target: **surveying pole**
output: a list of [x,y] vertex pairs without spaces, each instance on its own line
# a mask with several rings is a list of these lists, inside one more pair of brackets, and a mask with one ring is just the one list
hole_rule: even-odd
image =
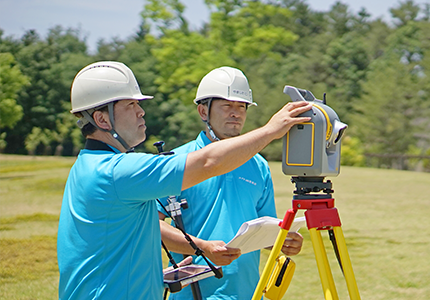
[[[296,185],[295,194],[292,201],[292,209],[288,209],[280,226],[280,231],[272,249],[253,296],[252,300],[260,300],[263,294],[266,290],[267,283],[274,267],[276,259],[280,252],[283,244],[296,214],[298,210],[305,209],[305,216],[312,243],[318,269],[324,296],[326,300],[339,300],[321,234],[321,230],[332,230],[331,238],[333,243],[334,249],[345,278],[349,294],[351,300],[360,300],[359,293],[345,241],[338,212],[334,205],[334,200],[331,196],[332,190],[332,185],[330,181],[324,182],[322,177],[293,177],[292,180]],[[313,194],[320,191],[324,194]]]

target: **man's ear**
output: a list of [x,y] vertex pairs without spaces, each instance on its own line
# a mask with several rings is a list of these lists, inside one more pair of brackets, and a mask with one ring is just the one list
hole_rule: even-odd
[[95,122],[98,126],[99,127],[106,130],[111,130],[112,128],[110,122],[108,113],[98,110],[93,113],[93,118]]
[[208,117],[208,107],[207,105],[199,104],[197,108],[199,114],[202,120],[203,121],[207,121]]

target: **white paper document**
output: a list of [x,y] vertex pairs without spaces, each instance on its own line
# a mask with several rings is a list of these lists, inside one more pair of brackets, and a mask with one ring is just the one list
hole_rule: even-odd
[[[243,254],[268,247],[273,246],[280,231],[279,223],[283,220],[271,217],[261,217],[250,221],[244,222],[239,229],[235,237],[228,243],[224,246],[232,248],[240,248],[242,253]],[[300,228],[306,224],[305,217],[294,218],[294,220],[288,232],[297,232]]]

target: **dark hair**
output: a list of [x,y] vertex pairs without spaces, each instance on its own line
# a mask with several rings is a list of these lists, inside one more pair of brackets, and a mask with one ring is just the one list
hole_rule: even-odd
[[92,134],[98,129],[95,126],[90,123],[87,123],[82,129],[81,127],[81,132],[84,137],[87,138],[87,136]]
[[[87,138],[87,136],[93,134],[97,129],[94,125],[89,122],[86,125],[81,128],[81,132],[84,137]],[[103,111],[108,112],[108,106],[106,105],[97,109],[92,113],[91,114],[92,117],[94,113],[96,111]],[[78,112],[79,113],[75,113],[75,116],[79,117],[77,118],[82,118],[83,116],[82,114]]]

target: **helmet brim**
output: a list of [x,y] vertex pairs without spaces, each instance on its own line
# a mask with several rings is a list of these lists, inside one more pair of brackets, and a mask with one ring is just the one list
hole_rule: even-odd
[[200,97],[193,100],[193,101],[196,105],[200,104],[200,103],[202,100],[212,98],[221,99],[229,101],[240,102],[246,103],[249,105],[259,106],[258,105],[256,102],[251,102],[238,97],[230,97],[228,98],[222,97],[219,95],[205,95],[204,97]]
[[[142,95],[141,93],[141,95],[130,97],[117,97],[100,102],[100,106],[99,104],[98,107],[106,105],[111,102],[123,100],[137,100],[139,101],[153,99],[153,96],[146,95]],[[94,109],[93,105],[89,105],[86,107],[81,107],[78,109],[73,109],[69,112],[73,113],[76,113],[90,109]]]

